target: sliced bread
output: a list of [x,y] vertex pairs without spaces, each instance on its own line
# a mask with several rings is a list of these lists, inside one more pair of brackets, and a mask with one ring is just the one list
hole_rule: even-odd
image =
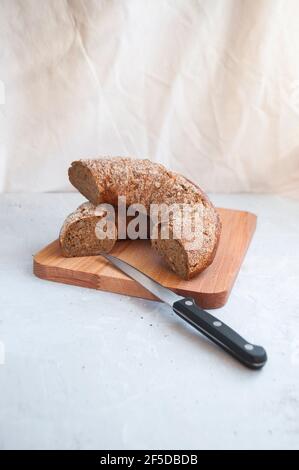
[[196,248],[183,238],[178,240],[171,236],[173,226],[179,223],[174,219],[168,223],[170,236],[169,240],[161,238],[159,230],[157,239],[152,239],[152,245],[164,259],[171,268],[182,278],[188,279],[194,276],[211,264],[215,256],[221,232],[221,223],[216,210],[204,192],[196,185],[182,176],[166,169],[163,165],[144,159],[134,159],[126,157],[105,158],[80,160],[72,163],[69,169],[69,178],[72,184],[91,202],[95,205],[106,203],[117,205],[119,196],[125,196],[127,206],[134,204],[144,204],[150,216],[150,209],[153,204],[186,204],[192,206],[201,206],[201,220],[194,228],[195,237],[199,238]]
[[[72,213],[67,217],[61,229],[59,238],[62,254],[66,257],[74,257],[98,255],[102,252],[109,252],[113,247],[117,239],[117,230],[114,224],[109,223],[103,226],[99,224],[107,213],[104,209],[97,208],[89,202],[86,202],[81,205]],[[102,234],[106,230],[108,235],[107,226],[109,224],[109,233],[110,237],[101,237],[100,231]]]

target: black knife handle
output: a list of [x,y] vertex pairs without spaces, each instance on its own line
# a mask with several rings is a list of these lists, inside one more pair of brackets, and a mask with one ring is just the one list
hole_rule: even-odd
[[250,343],[243,338],[232,329],[226,325],[221,321],[196,305],[192,298],[185,298],[178,301],[173,304],[173,309],[176,313],[213,342],[219,345],[245,365],[250,368],[259,369],[263,367],[267,360],[267,355],[264,348]]

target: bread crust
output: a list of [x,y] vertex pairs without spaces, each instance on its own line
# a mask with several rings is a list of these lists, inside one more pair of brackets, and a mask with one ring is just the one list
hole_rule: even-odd
[[[186,274],[184,276],[176,270],[180,276],[189,279],[193,277],[208,267],[212,262],[215,256],[221,235],[221,224],[219,216],[213,205],[201,188],[183,176],[168,170],[162,165],[146,159],[134,159],[127,157],[110,157],[104,158],[74,161],[69,169],[69,178],[71,183],[91,202],[95,205],[103,203],[117,204],[118,196],[125,196],[127,206],[136,203],[143,204],[149,213],[151,204],[189,204],[193,205],[200,204],[203,208],[203,223],[204,243],[200,250],[188,249],[184,240],[179,241],[182,248],[186,252],[187,260]],[[152,245],[160,254],[165,255],[159,248],[159,242],[152,240]]]

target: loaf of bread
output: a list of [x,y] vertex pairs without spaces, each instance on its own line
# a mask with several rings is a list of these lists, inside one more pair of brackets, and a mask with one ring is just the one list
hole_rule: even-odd
[[220,225],[211,207],[196,205],[192,210],[189,218],[177,217],[181,214],[171,214],[167,222],[158,222],[157,235],[151,239],[152,246],[163,258],[168,266],[183,279],[190,279],[210,265],[215,256],[220,234]]
[[81,205],[72,213],[67,217],[61,229],[59,238],[62,254],[66,257],[74,257],[98,255],[103,252],[108,253],[113,247],[117,239],[117,229],[115,225],[110,225],[110,230],[109,237],[100,238],[99,230],[103,232],[108,228],[106,223],[103,228],[97,224],[108,214],[104,209],[96,208],[91,202],[86,202]]
[[[150,215],[150,209],[152,204],[186,204],[199,207],[201,215],[200,223],[195,227],[195,238],[197,232],[201,242],[195,245],[183,238],[178,240],[170,236],[170,239],[162,239],[158,230],[158,239],[152,239],[152,245],[164,259],[168,265],[182,278],[189,279],[200,272],[212,263],[218,246],[221,229],[220,219],[215,209],[203,191],[197,186],[182,176],[168,170],[162,165],[146,159],[135,159],[119,157],[111,158],[87,159],[73,162],[69,170],[69,178],[71,183],[95,206],[102,203],[109,203],[117,206],[119,196],[125,196],[127,206],[134,204],[143,204]],[[171,236],[174,227],[177,222],[175,218],[169,222],[169,231]]]

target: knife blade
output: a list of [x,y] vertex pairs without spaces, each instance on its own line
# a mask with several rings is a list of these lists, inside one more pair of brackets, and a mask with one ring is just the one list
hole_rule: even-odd
[[187,322],[197,330],[234,357],[246,366],[252,369],[261,369],[267,361],[267,354],[264,348],[247,341],[231,328],[217,318],[201,308],[196,304],[193,298],[186,298],[178,295],[171,290],[163,286],[139,270],[128,263],[116,257],[109,254],[103,253],[102,256],[119,269],[144,287],[162,301],[170,306],[178,316]]

